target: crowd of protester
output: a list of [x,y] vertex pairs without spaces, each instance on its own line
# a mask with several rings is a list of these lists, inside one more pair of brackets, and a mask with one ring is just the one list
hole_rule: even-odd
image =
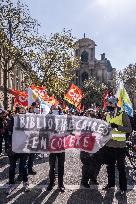
[[[81,151],[80,153],[80,157],[82,164],[82,174],[81,185],[86,188],[90,188],[90,185],[99,185],[97,179],[102,163],[107,165],[108,180],[108,184],[105,188],[105,190],[115,187],[115,166],[116,162],[119,173],[119,183],[121,194],[124,194],[127,190],[127,182],[125,162],[126,153],[125,149],[126,145],[126,140],[129,134],[131,134],[132,130],[136,130],[136,111],[133,118],[129,118],[126,113],[121,111],[117,106],[117,101],[115,97],[110,97],[107,101],[107,108],[105,111],[98,109],[90,108],[80,113],[72,109],[65,111],[60,107],[51,110],[49,114],[53,114],[64,115],[62,114],[72,115],[85,116],[105,120],[111,124],[112,132],[116,136],[109,141],[106,145],[97,152],[95,154],[91,154],[87,152]],[[33,167],[34,166],[35,154],[28,154],[14,153],[12,150],[12,140],[14,121],[14,116],[17,114],[35,113],[36,114],[40,112],[39,107],[36,102],[33,102],[31,106],[27,109],[23,107],[17,106],[14,112],[4,110],[3,108],[0,108],[0,156],[7,155],[9,159],[9,187],[7,190],[8,195],[13,189],[15,182],[15,176],[17,161],[19,161],[19,171],[18,180],[23,181],[24,190],[29,191],[28,175],[35,175],[36,173]],[[50,182],[47,188],[48,192],[52,190],[55,183],[55,169],[57,165],[58,181],[58,187],[61,192],[65,191],[64,183],[63,179],[64,173],[65,152],[60,153],[49,153],[49,167],[50,165],[49,176]],[[4,144],[4,151],[3,148],[3,142]]]

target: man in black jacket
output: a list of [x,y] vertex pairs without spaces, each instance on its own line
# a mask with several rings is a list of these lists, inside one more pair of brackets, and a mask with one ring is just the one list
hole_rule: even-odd
[[[103,147],[97,152],[93,154],[91,154],[87,152],[81,151],[80,154],[80,159],[83,165],[82,168],[82,174],[81,185],[86,188],[90,188],[90,184],[93,185],[98,185],[97,178],[98,175],[102,164],[104,163],[104,156],[105,148]],[[98,116],[96,114],[93,110],[94,109],[90,109],[89,113],[88,111],[88,116],[92,118],[98,118]]]
[[29,189],[28,179],[27,166],[27,161],[28,157],[27,154],[15,153],[12,150],[12,138],[13,134],[14,118],[11,116],[9,116],[8,119],[7,131],[8,135],[7,134],[8,142],[7,154],[9,158],[9,188],[7,190],[7,194],[9,194],[14,190],[15,178],[15,172],[17,160],[19,160],[19,170],[22,176],[24,189],[26,191],[30,190]]
[[[28,174],[31,175],[36,175],[37,173],[33,168],[35,157],[36,155],[34,153],[30,153],[32,154],[29,154],[28,159]],[[37,109],[37,105],[36,102],[33,102],[31,106],[32,107],[30,107],[28,112],[31,113],[35,113],[35,109]]]
[[[64,170],[65,156],[65,152],[62,152],[58,153],[50,153],[49,158],[49,167],[50,165],[49,176],[50,182],[47,188],[48,191],[51,191],[55,184],[55,170],[57,170],[58,176],[58,186],[61,193],[62,191],[62,194],[65,190],[65,188],[63,182]],[[59,109],[59,114],[60,116],[62,112]],[[56,169],[56,165],[57,167],[59,169]],[[57,161],[57,166],[56,164]]]
[[58,186],[60,191],[63,192],[65,191],[65,188],[63,183],[64,169],[65,156],[65,152],[61,152],[63,153],[50,153],[49,157],[49,161],[50,169],[49,174],[50,182],[47,188],[48,191],[51,191],[55,184],[55,165],[57,159],[58,162]]

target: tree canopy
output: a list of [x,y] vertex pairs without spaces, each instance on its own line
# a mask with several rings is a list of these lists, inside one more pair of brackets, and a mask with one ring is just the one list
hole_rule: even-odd
[[118,73],[118,78],[122,80],[123,81],[126,88],[127,92],[133,103],[134,105],[134,101],[136,96],[136,64],[132,65],[134,64],[130,64],[130,65]]
[[95,77],[91,77],[91,78],[88,79],[90,80],[85,80],[83,87],[83,91],[85,95],[83,100],[84,106],[88,108],[91,107],[92,104],[94,104],[98,106],[101,106],[103,103],[103,98],[104,90],[109,88],[107,87],[108,86],[103,83],[97,82],[96,78]]
[[31,67],[37,60],[37,53],[44,40],[41,36],[39,36],[38,30],[40,25],[38,24],[37,20],[33,19],[30,15],[28,7],[20,1],[19,1],[15,4],[10,0],[1,0],[0,9],[0,51],[1,65],[3,70],[4,82],[4,105],[6,110],[7,108],[8,98],[7,94],[8,90],[7,83],[10,71],[17,69],[18,64],[24,64],[25,67],[26,65],[26,71],[31,73]]
[[[7,101],[7,97],[8,87],[7,88],[8,73],[15,69],[17,65],[21,62],[26,66],[26,71],[30,75],[25,77],[26,81],[30,77],[32,82],[38,85],[45,85],[48,91],[58,97],[62,96],[68,87],[70,83],[74,76],[75,70],[79,65],[79,59],[74,57],[75,53],[74,53],[77,46],[73,37],[70,30],[66,31],[64,30],[60,33],[51,34],[49,38],[44,35],[39,35],[39,28],[40,26],[36,19],[33,19],[30,14],[28,7],[20,0],[14,3],[10,0],[1,0],[0,11],[0,53],[1,61],[4,72],[4,101]],[[7,108],[7,102],[5,104],[5,108]]]
[[79,66],[79,58],[75,57],[75,50],[77,47],[77,43],[75,43],[75,39],[72,35],[70,30],[65,31],[65,28],[61,33],[57,33],[53,34],[47,39],[44,47],[39,54],[40,55],[39,68],[39,75],[41,80],[41,84],[46,86],[47,90],[51,93],[58,97],[63,96],[70,84],[75,75],[75,71]]

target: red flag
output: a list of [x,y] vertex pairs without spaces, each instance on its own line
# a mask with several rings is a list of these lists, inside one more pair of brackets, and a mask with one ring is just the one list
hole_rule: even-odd
[[107,99],[109,95],[108,90],[105,90],[104,92],[103,99],[103,103],[104,103],[103,107],[104,111],[106,109]]
[[[36,85],[31,85],[30,88],[42,99],[46,102],[48,102],[50,104],[57,106],[59,103],[54,96],[49,96],[46,90],[46,89],[45,85],[44,87],[34,86]],[[14,95],[15,98],[14,103],[18,104],[22,106],[28,106],[28,96],[27,92],[17,90],[13,89],[11,89],[9,90],[12,95]]]
[[13,89],[14,90],[10,90],[10,92],[13,96],[14,94],[15,99],[14,100],[14,105],[17,104],[22,106],[26,106],[24,107],[28,106],[28,96],[26,92],[25,91],[21,91]]
[[77,108],[80,103],[84,95],[82,92],[76,85],[72,84],[70,88],[64,97],[64,99],[68,101],[70,103],[76,106]]

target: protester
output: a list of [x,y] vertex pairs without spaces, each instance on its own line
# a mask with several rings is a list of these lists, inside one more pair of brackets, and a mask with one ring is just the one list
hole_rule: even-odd
[[15,109],[15,114],[19,113],[20,109],[20,107],[17,103]]
[[6,153],[8,145],[8,141],[7,143],[8,137],[8,127],[7,129],[9,117],[8,116],[8,112],[4,110],[2,110],[0,122],[1,123],[0,127],[1,125],[1,131],[0,129],[1,134],[0,139],[1,137],[0,142],[0,149],[1,155],[3,155],[2,152],[2,143],[4,139],[5,142],[5,153]]
[[[23,185],[24,189],[26,192],[29,191],[28,175],[27,172],[27,154],[22,154],[13,152],[12,149],[12,138],[13,128],[14,122],[12,117],[10,116],[8,119],[7,132],[8,130],[8,144],[7,153],[9,160],[9,186],[7,190],[7,194],[10,194],[14,188],[15,180],[15,172],[17,160],[19,160],[19,169],[21,176],[22,174]],[[20,114],[24,113],[24,108],[20,106],[19,113]]]
[[[98,185],[97,177],[98,175],[102,164],[105,163],[104,156],[105,150],[105,146],[98,151],[99,152],[94,153],[94,154],[82,151],[80,153],[80,158],[83,165],[82,168],[82,174],[81,185],[85,187],[86,188],[90,188],[90,184],[93,185]],[[97,112],[91,108],[86,111],[85,115],[92,118],[97,118],[102,119],[102,115],[98,114],[98,112]]]
[[130,133],[132,129],[131,128],[131,124],[129,119],[126,113],[121,111],[120,108],[117,107],[117,100],[114,96],[110,96],[107,100],[107,110],[108,112],[106,118],[107,122],[110,123],[110,124],[112,128],[112,138],[106,145],[107,149],[107,153],[106,155],[108,164],[107,166],[108,180],[108,184],[105,188],[105,189],[114,188],[115,186],[115,167],[117,161],[117,166],[119,173],[119,180],[120,192],[123,196],[126,193],[127,187],[126,166],[125,168],[126,146],[126,133]]
[[[112,131],[112,139],[103,147],[97,152],[93,154],[88,152],[82,151],[80,153],[80,158],[83,165],[82,168],[82,174],[81,185],[87,188],[90,188],[90,184],[98,185],[97,177],[99,173],[102,164],[107,163],[108,180],[108,184],[105,188],[106,190],[112,187],[115,187],[115,167],[116,161],[119,174],[119,182],[121,194],[125,194],[127,187],[127,181],[125,169],[125,159],[126,153],[125,148],[126,134],[128,134],[132,131],[131,126],[128,116],[117,107],[117,99],[111,95],[110,96],[107,101],[107,113],[92,108],[84,112],[79,113],[72,108],[71,110],[67,111],[67,115],[79,115],[99,119],[104,119],[111,125]],[[10,165],[9,170],[9,187],[7,191],[8,195],[13,189],[13,184],[15,184],[15,172],[17,160],[19,160],[19,173],[18,180],[23,181],[23,184],[25,191],[29,191],[28,174],[33,175],[37,174],[33,168],[34,164],[35,154],[32,153],[28,154],[20,154],[12,152],[12,137],[14,121],[13,117],[11,112],[6,112],[0,109],[0,155],[2,152],[2,145],[3,137],[5,140],[5,147],[9,160]],[[58,153],[49,153],[49,167],[50,165],[49,176],[50,182],[47,188],[48,192],[52,190],[55,184],[55,174],[57,171],[58,177],[58,187],[61,192],[65,192],[64,182],[63,180],[64,174],[65,152]],[[40,113],[39,108],[36,102],[33,102],[28,111],[30,115],[30,113],[36,114]],[[51,109],[50,114],[57,115],[64,115],[63,109],[59,106]],[[26,111],[24,107],[19,107],[19,105],[16,109],[16,114],[26,114]]]
[[134,113],[133,117],[130,117],[130,120],[133,132],[134,131],[136,131],[136,111],[134,111]]
[[[64,184],[63,184],[64,168],[65,156],[65,152],[61,152],[63,153],[50,153],[49,158],[49,166],[50,164],[49,176],[50,182],[47,188],[48,191],[51,191],[53,188],[55,184],[55,175],[58,175],[58,187],[61,192],[64,192],[65,190]],[[62,115],[63,113],[62,114],[62,109],[59,107],[54,110],[52,110],[51,114],[58,115]]]
[[50,165],[49,176],[50,182],[47,188],[48,191],[51,191],[53,188],[55,184],[55,166],[56,160],[57,158],[58,164],[58,187],[61,192],[64,192],[65,190],[64,184],[63,184],[64,168],[65,156],[65,152],[61,152],[63,153],[50,153],[49,158],[49,167]]
[[14,118],[11,111],[8,111],[4,113],[5,122],[4,126],[5,124],[4,130],[3,137],[4,135],[5,143],[5,154],[7,152],[8,144],[8,137],[10,134],[11,136],[13,132],[12,128],[13,130],[14,122]]
[[[33,168],[34,165],[35,155],[34,153],[30,153],[28,159],[28,174],[31,175],[36,175],[37,173]],[[29,109],[29,113],[39,113],[38,106],[37,108],[37,103],[35,102],[33,102]]]
[[[92,184],[98,184],[95,176],[92,172],[94,172],[93,170],[95,162],[92,156],[93,155],[87,152],[81,151],[80,154],[80,158],[83,165],[82,168],[82,174],[81,185],[85,187],[86,188],[90,188],[89,182],[91,179]],[[84,113],[86,115],[84,116],[95,118],[95,111],[94,113],[93,109],[87,109],[89,110]]]

